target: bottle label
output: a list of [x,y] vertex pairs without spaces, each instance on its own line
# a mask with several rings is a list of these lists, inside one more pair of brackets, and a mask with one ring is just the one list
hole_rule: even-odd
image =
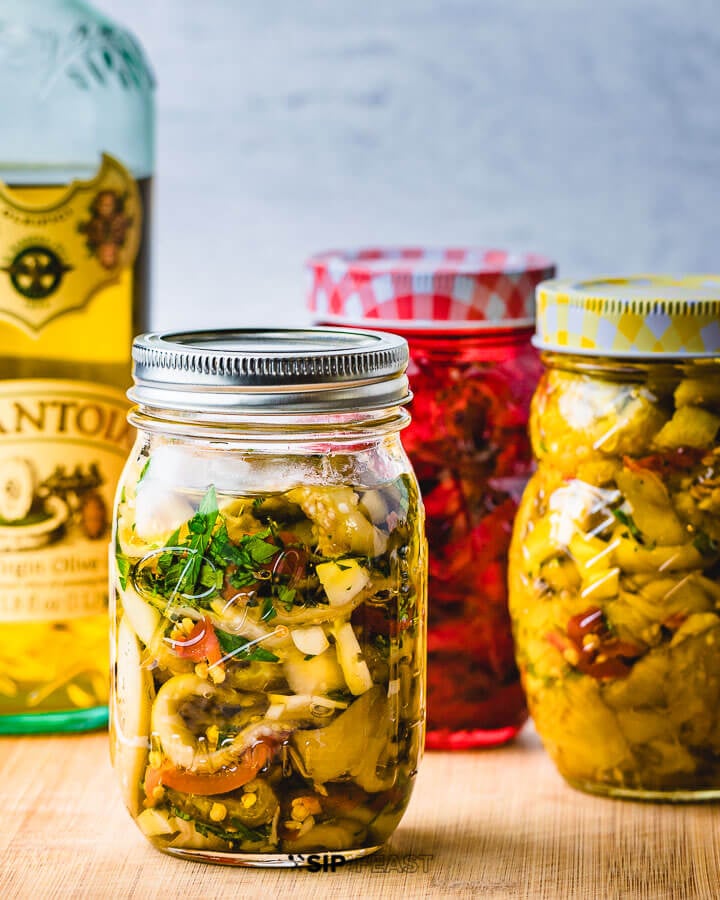
[[138,186],[131,174],[113,157],[104,154],[99,171],[91,181],[75,181],[62,187],[36,186],[8,187],[0,183],[0,317],[21,326],[29,335],[35,335],[50,322],[70,311],[82,309],[102,289],[119,281],[123,272],[132,267],[138,254],[142,224],[142,206]]
[[121,390],[89,383],[39,379],[0,382],[0,622],[58,620],[102,612],[107,608],[107,544],[114,491],[134,436],[126,418],[127,402]]

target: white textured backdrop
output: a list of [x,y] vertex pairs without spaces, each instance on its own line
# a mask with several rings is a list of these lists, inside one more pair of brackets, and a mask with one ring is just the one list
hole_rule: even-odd
[[148,52],[158,78],[158,137],[154,327],[305,322],[303,259],[313,250],[376,243],[489,244],[547,252],[567,275],[652,271],[720,271],[720,3],[713,0],[348,0],[97,0],[98,6],[134,30]]

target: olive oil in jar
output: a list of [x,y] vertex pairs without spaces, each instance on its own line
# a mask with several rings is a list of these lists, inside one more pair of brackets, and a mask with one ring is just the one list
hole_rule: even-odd
[[0,733],[79,730],[103,725],[107,717],[107,555],[109,512],[131,436],[124,393],[130,382],[130,347],[133,334],[146,327],[153,139],[153,82],[139,46],[131,35],[85,5],[61,0],[0,2],[0,96],[6,116],[0,153],[0,629]]

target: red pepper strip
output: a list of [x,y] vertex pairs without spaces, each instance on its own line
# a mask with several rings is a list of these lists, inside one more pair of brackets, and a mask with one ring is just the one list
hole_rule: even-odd
[[152,766],[148,766],[146,770],[143,784],[143,788],[146,796],[145,806],[154,806],[161,799],[155,796],[155,791],[162,786],[162,772],[161,768],[156,768]]
[[[608,628],[602,610],[593,606],[581,613],[570,618],[567,625],[567,635],[570,645],[566,644],[564,638],[554,633],[546,634],[546,639],[568,659],[565,651],[572,648],[575,653],[576,661],[570,663],[581,672],[597,679],[617,678],[626,677],[630,672],[633,664],[648,651],[644,648],[612,636]],[[593,634],[597,640],[586,645],[583,638]]]
[[604,633],[607,629],[603,612],[600,608],[592,606],[582,613],[574,616],[569,619],[567,626],[567,634],[570,639],[582,649],[583,636],[593,633],[599,635]]
[[631,670],[631,663],[622,660],[617,658],[609,658],[601,662],[583,663],[582,662],[577,665],[578,670],[598,680],[627,677]]
[[187,638],[181,640],[168,638],[166,639],[177,656],[197,662],[207,661],[209,665],[219,664],[224,658],[210,618],[206,616],[197,622]]
[[670,471],[682,471],[691,468],[701,460],[707,451],[695,448],[686,448],[680,447],[662,454],[655,454],[635,459],[627,456],[623,456],[623,465],[632,471],[649,470],[656,472]]
[[153,792],[156,787],[163,785],[182,792],[202,796],[210,796],[227,793],[248,784],[265,767],[272,757],[274,751],[267,743],[259,742],[247,750],[241,757],[238,763],[211,774],[202,774],[179,768],[166,761],[159,769],[148,768],[145,779],[145,789],[149,802],[153,801]]

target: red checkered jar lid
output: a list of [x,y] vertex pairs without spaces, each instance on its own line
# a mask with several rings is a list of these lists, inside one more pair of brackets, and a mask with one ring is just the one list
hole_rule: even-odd
[[308,306],[316,322],[372,325],[403,331],[427,329],[461,331],[486,328],[529,327],[534,324],[534,297],[537,284],[555,275],[555,264],[541,255],[480,248],[376,248],[350,251],[331,251],[315,255],[308,260],[310,279]]

